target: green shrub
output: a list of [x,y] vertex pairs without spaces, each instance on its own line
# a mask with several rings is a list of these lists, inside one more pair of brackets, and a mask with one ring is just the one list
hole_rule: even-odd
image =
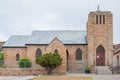
[[47,53],[45,54],[41,57],[37,59],[37,64],[38,64],[45,68],[46,69],[48,74],[51,74],[54,68],[55,68],[61,64],[62,60],[62,59],[59,54]]
[[4,64],[0,66],[0,68],[6,68],[6,66]]
[[88,66],[86,66],[85,70],[84,70],[86,74],[89,74],[90,72],[90,67]]
[[31,65],[31,61],[29,59],[25,58],[21,59],[19,61],[19,67],[22,68],[29,68],[33,65]]
[[4,60],[4,53],[0,53],[0,60]]

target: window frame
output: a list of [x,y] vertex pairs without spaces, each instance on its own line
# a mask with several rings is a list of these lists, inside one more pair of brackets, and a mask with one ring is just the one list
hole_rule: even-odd
[[20,56],[17,52],[16,57],[16,61],[19,61],[20,60]]
[[79,61],[83,60],[82,59],[82,52],[80,48],[79,47],[76,51],[76,55],[74,56],[76,56],[76,60]]
[[42,56],[42,52],[41,49],[38,48],[36,51],[35,59],[36,57],[36,59],[41,57]]

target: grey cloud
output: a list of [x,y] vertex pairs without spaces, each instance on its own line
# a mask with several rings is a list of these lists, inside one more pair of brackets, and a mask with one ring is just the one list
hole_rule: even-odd
[[[0,41],[2,40],[6,40],[12,35],[22,34],[27,35],[31,33],[34,30],[59,29],[68,29],[72,30],[73,29],[77,30],[86,29],[86,26],[88,15],[90,11],[95,11],[97,8],[98,3],[100,6],[100,10],[109,10],[113,13],[114,21],[113,27],[114,25],[114,43],[120,43],[119,35],[117,34],[120,34],[120,22],[119,24],[120,18],[120,13],[119,8],[120,10],[120,4],[119,6],[120,1],[118,0],[79,0],[0,0]],[[4,36],[4,39],[1,38]]]

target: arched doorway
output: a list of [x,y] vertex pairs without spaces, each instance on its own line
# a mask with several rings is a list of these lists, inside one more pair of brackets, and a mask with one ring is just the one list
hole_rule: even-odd
[[104,50],[103,46],[99,45],[101,46],[98,46],[97,50],[96,48],[96,66],[105,66],[105,48]]
[[67,68],[67,72],[69,70],[68,67],[69,66],[68,62],[69,58],[69,53],[67,49],[66,52],[66,60],[67,64],[66,62]]

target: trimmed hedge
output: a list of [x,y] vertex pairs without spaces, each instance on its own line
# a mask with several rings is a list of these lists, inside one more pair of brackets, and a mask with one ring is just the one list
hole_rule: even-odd
[[20,59],[19,62],[19,67],[22,68],[30,68],[32,65],[30,60],[26,58],[22,58],[24,59]]

